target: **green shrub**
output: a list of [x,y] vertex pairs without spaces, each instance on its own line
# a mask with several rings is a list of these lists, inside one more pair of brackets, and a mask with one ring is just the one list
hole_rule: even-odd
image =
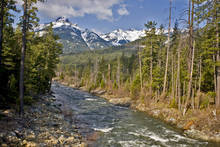
[[101,88],[105,88],[105,83],[103,79],[102,78],[100,86]]
[[59,78],[61,79],[59,80],[64,80],[64,74],[62,72]]
[[130,84],[129,79],[127,79],[125,84],[125,88],[129,93],[130,91]]
[[133,98],[137,98],[139,95],[141,87],[140,84],[140,77],[138,74],[135,79],[132,83],[131,88],[131,95]]
[[29,105],[30,105],[34,102],[32,97],[30,96],[24,96],[24,104]]
[[113,84],[113,89],[118,89],[118,86],[116,80],[115,80]]
[[207,95],[203,97],[201,101],[200,108],[201,109],[207,108],[209,104],[209,97]]
[[82,87],[86,84],[85,83],[84,79],[81,79],[80,83],[80,87]]
[[178,108],[176,101],[176,100],[177,99],[173,98],[170,104],[170,108]]
[[93,84],[89,87],[88,91],[90,92],[96,88],[97,87]]

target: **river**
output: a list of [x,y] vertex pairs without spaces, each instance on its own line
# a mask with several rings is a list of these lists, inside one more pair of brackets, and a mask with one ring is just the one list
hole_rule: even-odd
[[95,131],[101,132],[99,138],[94,142],[92,146],[97,147],[158,147],[162,146],[187,147],[211,147],[216,146],[216,144],[209,142],[202,141],[193,139],[186,136],[179,130],[147,115],[145,113],[129,109],[130,108],[116,106],[99,97],[90,94],[76,89],[54,83],[52,86],[53,95],[59,100],[63,102],[68,109],[70,109],[76,118],[77,121],[75,122],[79,128],[81,134],[85,136]]

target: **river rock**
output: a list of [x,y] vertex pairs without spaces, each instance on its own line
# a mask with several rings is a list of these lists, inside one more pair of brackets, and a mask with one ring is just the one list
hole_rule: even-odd
[[36,147],[38,145],[36,143],[25,140],[23,140],[22,145],[22,146],[29,147]]
[[152,112],[154,116],[158,117],[160,114],[160,110],[153,110]]
[[172,118],[170,118],[166,121],[173,124],[176,124],[176,119]]
[[1,147],[8,147],[8,145],[6,144],[1,144]]
[[131,98],[113,98],[109,100],[109,102],[119,106],[129,107],[131,103]]
[[184,130],[188,130],[193,128],[194,121],[189,121],[183,128]]
[[45,141],[46,144],[52,146],[53,145],[57,145],[58,143],[58,139],[54,138],[56,137],[51,136],[50,139],[46,140]]
[[65,137],[62,135],[61,135],[58,140],[61,144],[63,144],[65,140]]
[[67,143],[72,143],[76,140],[75,139],[72,135],[72,137],[68,137],[66,140]]
[[36,135],[35,137],[35,134],[31,134],[26,137],[28,140],[32,140],[35,139]]
[[52,101],[56,101],[56,98],[54,97],[51,98]]

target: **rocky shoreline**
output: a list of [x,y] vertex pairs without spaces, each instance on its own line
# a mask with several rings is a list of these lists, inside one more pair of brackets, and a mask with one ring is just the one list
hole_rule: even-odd
[[57,102],[56,98],[50,95],[39,96],[31,106],[25,106],[25,114],[22,120],[14,109],[0,110],[0,146],[4,147],[11,146],[25,146],[29,147],[42,146],[65,146],[82,147],[86,146],[84,142],[82,137],[78,131],[78,127],[73,124],[74,116],[70,113],[69,113],[62,109],[62,103]]
[[[152,102],[144,103],[141,101],[133,101],[131,98],[127,97],[118,97],[114,95],[110,94],[105,90],[101,89],[97,89],[90,91],[89,91],[84,87],[80,87],[80,88],[73,85],[68,85],[68,84],[64,82],[59,82],[64,85],[65,85],[85,91],[89,92],[93,94],[101,97],[116,105],[127,107],[140,111],[145,112],[149,115],[175,127],[182,130],[185,135],[196,139],[213,142],[218,143],[220,143],[220,111],[213,112],[215,111],[211,107],[208,113],[207,110],[195,112],[190,112],[186,114],[187,115],[183,117],[181,113],[177,109],[171,108],[167,105],[168,104],[157,102],[159,103]],[[201,115],[202,117],[199,116]]]

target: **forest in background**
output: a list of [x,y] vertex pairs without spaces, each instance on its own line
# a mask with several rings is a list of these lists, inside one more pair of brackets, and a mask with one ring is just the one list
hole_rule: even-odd
[[[20,112],[23,113],[23,104],[31,104],[35,96],[49,92],[53,76],[55,76],[55,71],[56,65],[59,61],[59,56],[62,52],[62,45],[56,41],[60,38],[53,33],[52,25],[48,26],[44,31],[43,36],[33,30],[38,26],[39,19],[37,16],[37,9],[34,4],[38,1],[36,0],[24,0],[23,7],[22,11],[17,8],[17,2],[14,0],[1,0],[0,7],[1,5],[0,22],[0,108],[8,108],[12,104],[18,104],[15,106],[20,106]],[[19,13],[22,15],[18,24],[14,27],[14,22]]]
[[186,10],[188,20],[186,20],[188,27],[184,30],[178,28],[180,21],[176,21],[173,29],[171,28],[172,6],[172,1],[170,1],[168,33],[165,33],[165,29],[162,24],[158,29],[158,25],[155,21],[150,21],[145,24],[146,28],[146,37],[130,44],[132,47],[126,49],[126,47],[109,49],[96,52],[88,52],[75,55],[62,56],[57,69],[57,74],[61,80],[67,81],[68,84],[73,84],[80,87],[85,86],[90,91],[97,88],[106,89],[108,92],[117,94],[121,96],[127,96],[132,97],[134,101],[141,100],[144,102],[149,101],[162,101],[169,104],[171,108],[176,108],[181,111],[184,116],[189,108],[196,109],[201,109],[209,107],[220,108],[220,85],[219,30],[219,9],[220,5],[218,0],[189,0],[188,10]]

